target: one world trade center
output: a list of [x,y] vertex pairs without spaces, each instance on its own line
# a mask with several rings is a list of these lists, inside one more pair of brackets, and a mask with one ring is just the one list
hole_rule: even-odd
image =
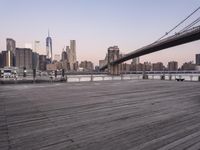
[[49,30],[48,32],[48,37],[46,39],[46,49],[47,59],[51,60],[49,61],[52,62],[52,40],[49,34]]

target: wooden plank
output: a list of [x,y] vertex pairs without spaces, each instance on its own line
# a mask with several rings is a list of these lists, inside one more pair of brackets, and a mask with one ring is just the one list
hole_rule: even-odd
[[200,104],[199,106],[200,94],[199,90],[200,86],[199,82],[181,82],[150,80],[134,80],[130,81],[123,81],[91,82],[79,83],[47,84],[0,86],[0,147],[16,150],[20,150],[39,149],[44,150],[63,149],[79,149],[83,150],[106,149],[112,150],[137,149],[149,150],[160,149],[180,149],[189,148],[193,149],[199,146],[200,140]]

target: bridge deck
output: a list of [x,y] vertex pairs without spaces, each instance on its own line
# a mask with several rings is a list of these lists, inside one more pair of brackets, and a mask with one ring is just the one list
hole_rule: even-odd
[[200,148],[200,83],[196,82],[153,81],[149,80],[143,81],[134,80],[132,81],[96,82],[80,83],[56,84],[17,85],[7,86],[0,86],[0,150],[75,150],[79,149],[84,150],[117,150],[140,149],[145,150],[166,149],[181,150],[185,148],[191,149],[196,149]]

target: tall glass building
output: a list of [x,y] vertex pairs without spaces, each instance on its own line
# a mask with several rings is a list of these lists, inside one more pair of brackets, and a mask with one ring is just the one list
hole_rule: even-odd
[[47,59],[51,60],[49,61],[52,62],[52,55],[53,57],[52,50],[52,40],[49,34],[49,30],[48,32],[48,37],[46,39],[46,50],[47,56],[46,54],[47,58]]
[[15,40],[11,39],[12,38],[7,38],[6,41],[7,55],[8,55],[7,59],[7,63],[6,66],[10,67],[11,66],[15,66],[16,64],[15,56],[16,54],[15,55],[16,44]]

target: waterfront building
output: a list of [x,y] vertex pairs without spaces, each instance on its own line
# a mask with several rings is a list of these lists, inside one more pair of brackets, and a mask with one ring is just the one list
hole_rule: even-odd
[[140,57],[137,57],[132,59],[132,64],[139,64],[140,63],[139,58]]
[[28,48],[16,48],[16,67],[22,68],[31,69],[33,68],[33,64],[31,63],[33,63],[32,58],[33,57],[32,50]]
[[152,71],[163,71],[165,68],[162,62],[156,62],[158,63],[153,63],[152,66]]
[[16,44],[15,40],[11,39],[12,38],[7,38],[6,41],[6,49],[8,53],[7,54],[7,62],[6,66],[11,67],[11,66],[15,66],[16,64],[15,55],[16,57],[15,49],[16,51]]
[[0,55],[0,68],[1,68],[5,67],[3,65],[3,56],[1,52]]
[[44,71],[46,71],[46,66],[47,64],[46,59],[46,55],[39,55],[39,70]]
[[9,51],[10,51],[15,54],[16,47],[16,43],[15,40],[11,39],[12,38],[7,38],[6,41],[6,50]]
[[144,62],[143,66],[143,70],[141,71],[151,71],[152,67],[151,62]]
[[13,57],[14,57],[12,52],[10,51],[5,51],[7,50],[3,51],[2,50],[1,56],[2,54],[2,67],[9,67],[14,66],[10,64],[13,64]]
[[196,54],[196,65],[200,65],[200,54]]
[[70,63],[68,59],[67,51],[64,51],[63,49],[62,54],[61,62],[62,64],[62,69],[64,69],[66,71],[70,71]]
[[79,68],[79,62],[77,60],[73,65],[74,71],[77,71]]
[[[135,65],[137,66],[137,70],[133,70],[136,71],[143,71],[144,69],[144,64],[142,63],[137,64],[139,65]],[[135,68],[136,68],[136,67],[135,66]]]
[[7,65],[8,60],[7,62],[8,59],[7,54],[8,56],[8,52],[5,50],[6,51],[2,51],[1,55],[2,53],[2,67],[6,67]]
[[32,61],[33,69],[39,70],[39,54],[35,52],[33,52],[32,55]]
[[61,61],[62,65],[62,69],[66,70],[64,71],[69,71],[70,69],[70,65],[68,60],[66,59],[67,60],[63,60]]
[[137,58],[133,58],[130,66],[130,70],[133,71],[138,71],[139,69],[138,68],[140,61],[139,62],[139,57],[135,57]]
[[124,72],[127,72],[131,70],[131,64],[123,63],[119,66],[121,67],[120,70]]
[[99,66],[95,66],[94,70],[96,71],[94,72],[99,72],[100,71],[100,67]]
[[76,64],[77,64],[76,49],[76,41],[74,40],[70,40],[70,47],[68,46],[66,46],[67,59],[68,59],[70,66],[70,70],[73,70],[71,71],[76,70],[78,69]]
[[196,64],[194,64],[191,60],[190,62],[186,62],[182,65],[181,70],[186,70],[184,71],[191,70],[195,70]]
[[79,66],[81,69],[82,67],[84,71],[90,71],[94,70],[94,66],[92,62],[90,61],[81,61],[81,62]]
[[177,71],[178,69],[178,62],[176,61],[171,61],[169,62],[168,63],[168,71]]
[[73,64],[76,63],[77,59],[76,56],[76,41],[74,40],[70,40],[70,44],[71,54],[70,58],[71,56],[71,60]]
[[67,52],[66,51],[62,51],[62,56],[61,60],[64,61],[64,60],[68,60]]

